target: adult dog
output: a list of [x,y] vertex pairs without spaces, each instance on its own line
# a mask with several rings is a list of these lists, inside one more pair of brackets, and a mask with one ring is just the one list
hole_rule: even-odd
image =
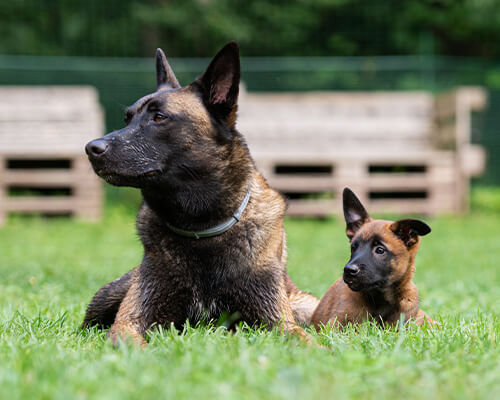
[[248,324],[265,324],[269,327],[277,326],[305,337],[305,333],[297,324],[309,323],[318,301],[314,296],[300,291],[289,278],[286,268],[286,239],[283,224],[285,202],[281,195],[271,188],[256,169],[243,137],[235,128],[240,71],[239,49],[235,42],[230,42],[216,55],[202,76],[186,87],[180,86],[162,51],[158,48],[156,56],[157,91],[143,97],[127,109],[124,128],[87,143],[86,151],[96,173],[111,185],[136,187],[142,191],[143,199],[137,218],[137,226],[144,249],[142,264],[124,276],[106,285],[97,292],[88,307],[83,326],[99,325],[111,327],[108,334],[114,343],[131,339],[144,344],[144,333],[154,325],[182,327],[188,319],[192,325],[202,320],[217,320],[223,313]]

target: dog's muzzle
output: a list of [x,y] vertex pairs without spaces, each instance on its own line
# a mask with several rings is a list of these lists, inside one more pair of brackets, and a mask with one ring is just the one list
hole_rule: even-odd
[[106,140],[102,139],[95,139],[88,143],[85,147],[86,154],[91,157],[99,157],[103,155],[109,148],[109,145]]

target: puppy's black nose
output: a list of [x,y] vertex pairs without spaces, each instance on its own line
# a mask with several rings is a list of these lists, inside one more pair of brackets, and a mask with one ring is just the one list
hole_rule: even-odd
[[99,156],[106,152],[109,146],[107,142],[105,140],[101,139],[97,139],[90,142],[86,145],[85,150],[88,155]]
[[344,274],[351,277],[355,276],[360,272],[360,268],[356,265],[352,264],[347,264],[344,268]]

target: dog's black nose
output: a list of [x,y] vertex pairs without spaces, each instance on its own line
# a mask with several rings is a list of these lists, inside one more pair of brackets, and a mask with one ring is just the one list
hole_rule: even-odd
[[105,140],[101,139],[97,139],[90,142],[86,145],[85,150],[88,155],[98,156],[103,154],[104,153],[105,153],[109,146],[107,142]]
[[360,268],[356,265],[352,264],[347,264],[344,268],[344,274],[351,277],[355,276],[360,272]]

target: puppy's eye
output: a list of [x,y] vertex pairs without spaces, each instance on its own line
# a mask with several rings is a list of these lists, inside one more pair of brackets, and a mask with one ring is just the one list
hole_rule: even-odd
[[383,247],[379,246],[378,245],[375,249],[375,253],[380,255],[385,253],[385,249]]
[[165,121],[167,119],[167,115],[166,117],[165,115],[160,113],[156,113],[154,116],[154,121],[158,123],[161,122]]
[[356,243],[355,243],[351,245],[351,252],[353,252],[358,248],[358,244]]

